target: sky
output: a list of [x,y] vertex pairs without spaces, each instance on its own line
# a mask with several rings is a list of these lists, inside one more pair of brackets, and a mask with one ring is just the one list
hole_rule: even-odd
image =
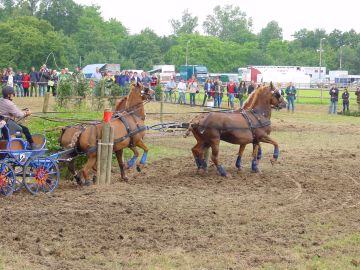
[[356,4],[354,0],[331,1],[319,0],[303,0],[299,1],[287,0],[249,0],[245,1],[239,0],[207,0],[203,1],[187,0],[138,0],[134,2],[129,1],[101,0],[73,0],[79,4],[90,5],[95,4],[101,7],[102,14],[105,19],[115,18],[121,22],[133,34],[139,33],[143,29],[148,27],[155,31],[159,36],[172,34],[172,30],[169,19],[180,19],[182,14],[183,10],[188,9],[193,16],[198,16],[199,20],[199,26],[197,30],[202,34],[202,24],[208,14],[213,14],[213,8],[217,5],[223,6],[229,4],[235,5],[240,7],[241,11],[245,12],[248,17],[252,17],[253,21],[253,30],[256,34],[271,21],[275,19],[283,30],[283,37],[287,40],[293,40],[292,35],[297,31],[304,28],[311,30],[318,28],[324,29],[328,34],[335,29],[342,31],[348,31],[352,29],[360,33],[360,23],[358,23],[360,15],[360,4]]

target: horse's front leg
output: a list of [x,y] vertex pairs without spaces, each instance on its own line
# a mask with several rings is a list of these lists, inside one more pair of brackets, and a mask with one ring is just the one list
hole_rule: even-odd
[[251,169],[252,167],[252,172],[256,172],[255,173],[259,172],[257,165],[258,165],[258,161],[257,156],[258,158],[258,152],[260,147],[258,143],[253,143],[253,149],[252,158],[253,156],[252,162]]
[[137,150],[136,146],[133,146],[129,148],[132,150],[133,154],[134,154],[130,160],[128,160],[127,164],[127,168],[129,169],[136,165],[136,161],[137,161],[139,155],[139,151]]
[[266,135],[259,140],[262,142],[263,142],[271,144],[274,146],[273,158],[270,160],[272,164],[275,164],[277,162],[279,155],[280,151],[279,150],[279,146],[277,142],[272,139],[267,135]]
[[197,142],[197,144],[192,148],[192,152],[195,160],[196,165],[198,169],[198,170],[202,169],[205,171],[207,171],[207,163],[205,160],[204,155],[203,142]]
[[149,149],[143,141],[142,139],[137,142],[136,146],[140,147],[144,151],[140,161],[138,163],[136,168],[138,172],[141,172],[141,167],[145,165],[146,162]]
[[241,162],[242,158],[246,145],[247,144],[243,144],[241,145],[240,145],[238,153],[238,155],[235,165],[238,170],[241,170]]

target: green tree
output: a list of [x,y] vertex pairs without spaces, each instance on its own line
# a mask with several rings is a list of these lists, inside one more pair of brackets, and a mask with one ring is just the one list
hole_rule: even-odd
[[223,40],[236,42],[241,43],[253,41],[257,38],[251,31],[252,25],[252,18],[247,18],[246,13],[241,11],[240,7],[231,5],[225,5],[224,7],[216,6],[213,11],[213,15],[208,15],[205,20],[203,24],[203,28],[205,33],[209,35],[215,36]]
[[40,18],[44,19],[50,22],[54,27],[56,31],[62,30],[65,34],[69,35],[78,31],[78,21],[82,14],[83,10],[81,6],[77,4],[72,0],[42,0],[39,13]]
[[0,66],[11,66],[15,68],[20,68],[26,70],[33,65],[39,66],[45,62],[48,55],[53,52],[56,63],[51,63],[53,68],[64,66],[69,64],[69,55],[76,54],[76,49],[71,42],[69,38],[65,36],[61,33],[55,32],[49,22],[32,17],[23,16],[25,17],[15,17],[0,23],[0,42],[1,46],[0,53]]
[[258,36],[259,42],[259,44],[262,49],[265,49],[268,45],[271,40],[277,40],[282,41],[283,39],[282,33],[282,29],[276,21],[272,21],[268,23],[265,28],[262,28]]
[[150,29],[143,29],[140,34],[133,35],[128,37],[121,45],[120,50],[120,54],[131,60],[135,64],[136,68],[141,69],[151,69],[153,65],[163,63],[163,57],[161,53],[160,46],[161,39]]
[[185,9],[180,20],[171,19],[170,22],[174,35],[179,36],[177,35],[184,34],[188,34],[195,33],[198,25],[198,17],[196,16],[192,16],[191,12],[190,14],[188,10],[189,9]]

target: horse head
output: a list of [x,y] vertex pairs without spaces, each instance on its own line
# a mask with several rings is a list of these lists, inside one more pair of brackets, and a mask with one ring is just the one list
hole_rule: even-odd
[[280,93],[278,89],[275,89],[275,88],[272,82],[271,82],[269,86],[268,86],[270,91],[272,95],[271,96],[270,103],[273,108],[281,109],[286,107],[286,102],[282,95]]
[[152,90],[148,89],[144,89],[143,85],[139,82],[138,82],[131,85],[130,91],[127,98],[126,105],[125,109],[128,111],[132,111],[143,119],[145,119],[144,102],[145,101],[149,101],[147,100],[151,99]]

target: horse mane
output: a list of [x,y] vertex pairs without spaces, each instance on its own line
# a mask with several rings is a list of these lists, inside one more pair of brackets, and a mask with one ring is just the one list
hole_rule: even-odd
[[274,88],[272,82],[271,82],[269,86],[266,86],[264,85],[257,88],[252,92],[245,102],[243,106],[243,109],[246,110],[254,108],[255,105],[260,95],[265,91],[269,91],[269,88],[272,89]]
[[[126,107],[124,108],[128,109],[132,106],[134,106],[134,104],[130,104],[130,101],[132,101],[131,95],[135,95],[134,88],[139,87],[141,90],[142,88],[142,84],[139,82],[135,83],[132,83],[130,87],[130,90],[127,96],[126,101]],[[142,103],[142,99],[141,102],[138,103]]]
[[126,107],[126,104],[128,97],[126,96],[124,97],[117,102],[115,106],[115,111],[119,111]]

